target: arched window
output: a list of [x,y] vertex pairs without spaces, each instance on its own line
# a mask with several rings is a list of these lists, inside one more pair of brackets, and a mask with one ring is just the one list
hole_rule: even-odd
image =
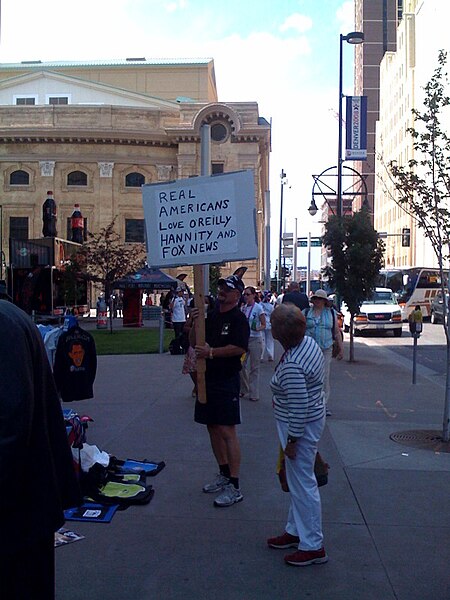
[[81,171],[73,171],[68,174],[67,179],[67,185],[70,186],[87,186],[87,174]]
[[22,170],[16,170],[10,174],[10,185],[29,185],[29,175],[26,171]]
[[145,176],[140,173],[134,172],[127,175],[126,174],[125,183],[125,187],[140,187],[145,184]]

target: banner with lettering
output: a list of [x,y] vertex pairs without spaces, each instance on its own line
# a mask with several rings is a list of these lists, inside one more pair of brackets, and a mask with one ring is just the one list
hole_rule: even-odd
[[345,160],[367,160],[367,96],[346,96],[346,139]]
[[254,178],[253,171],[248,170],[205,177],[196,177],[168,182],[144,185],[142,189],[147,243],[148,264],[153,267],[162,267],[216,263],[227,261],[253,259],[257,257]]

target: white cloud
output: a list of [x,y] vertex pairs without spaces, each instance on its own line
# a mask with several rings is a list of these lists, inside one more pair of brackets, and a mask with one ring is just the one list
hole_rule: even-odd
[[353,0],[347,0],[337,9],[336,13],[336,17],[339,24],[340,32],[346,34],[355,30],[355,21],[354,4]]
[[312,28],[313,23],[311,18],[307,16],[303,15],[299,13],[294,13],[288,16],[280,27],[280,31],[283,32],[290,30],[294,30],[300,33],[304,33]]
[[173,2],[169,2],[166,6],[166,10],[171,13],[177,11],[175,10],[183,9],[187,7],[187,1],[185,0],[178,0]]

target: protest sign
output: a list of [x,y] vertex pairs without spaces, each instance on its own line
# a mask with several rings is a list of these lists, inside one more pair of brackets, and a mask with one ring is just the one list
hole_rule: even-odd
[[204,177],[197,177],[169,182],[143,185],[143,199],[147,244],[148,263],[153,267],[163,267],[205,264],[257,258],[257,250],[253,172],[249,170]]

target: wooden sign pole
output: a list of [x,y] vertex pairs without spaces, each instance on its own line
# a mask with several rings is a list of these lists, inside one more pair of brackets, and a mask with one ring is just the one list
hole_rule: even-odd
[[[195,307],[199,309],[199,315],[195,322],[196,344],[201,345],[205,345],[205,303],[204,280],[204,265],[194,265],[194,286],[195,292],[194,297]],[[203,358],[197,358],[197,387],[198,401],[201,403],[207,403],[205,378],[206,364],[206,360]]]

